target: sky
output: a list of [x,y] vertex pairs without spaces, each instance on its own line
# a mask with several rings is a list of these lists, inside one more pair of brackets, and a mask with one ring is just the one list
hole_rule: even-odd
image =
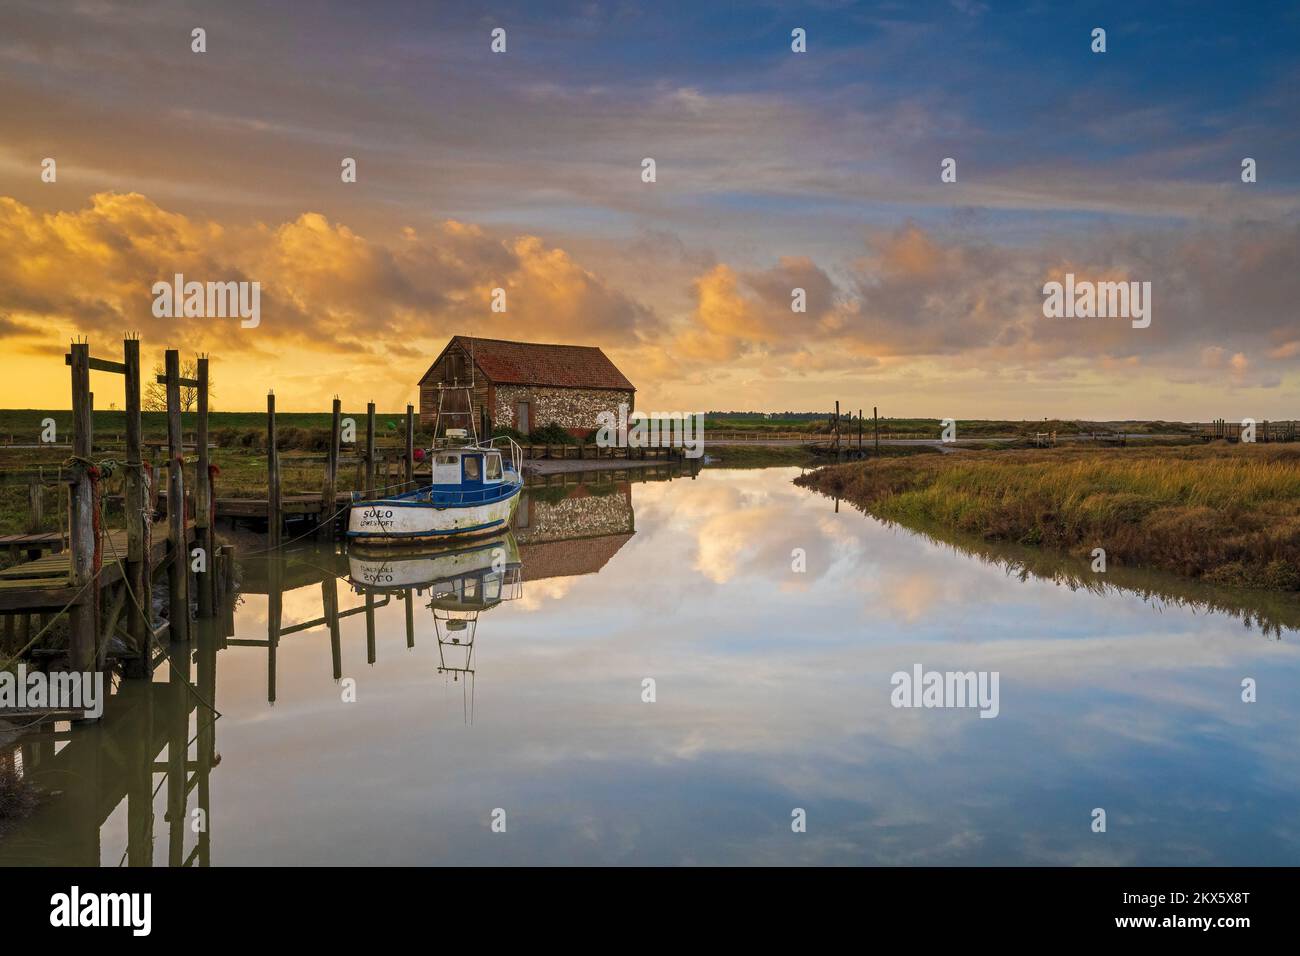
[[[416,398],[418,380],[452,334],[600,346],[636,385],[642,411],[871,409],[891,416],[1193,420],[1300,418],[1300,7],[1278,3],[718,3],[217,3],[0,0],[0,407],[68,407],[64,351],[80,335],[100,357],[120,355],[123,333],[139,332],[146,362],[170,347],[211,354],[216,409],[259,409],[272,388],[280,410],[327,410],[330,397],[397,410]],[[1043,286],[1068,274],[1083,282],[1151,282],[1151,320],[1045,317]],[[258,282],[261,320],[155,316],[154,283],[180,273],[189,281]],[[492,311],[493,289],[505,289],[505,313]],[[942,181],[943,160],[955,159],[956,182]],[[343,182],[344,159],[356,160],[356,182]],[[493,30],[505,30],[505,52],[492,51]],[[1105,29],[1105,52],[1093,52],[1095,27]],[[1245,158],[1254,159],[1255,182],[1242,182]],[[804,30],[806,52],[794,52],[793,30]],[[804,289],[805,311],[792,310],[793,290]]]

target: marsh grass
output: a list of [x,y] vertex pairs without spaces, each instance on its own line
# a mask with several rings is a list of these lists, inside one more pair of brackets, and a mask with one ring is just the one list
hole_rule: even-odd
[[875,461],[826,467],[796,480],[800,485],[846,499],[875,516],[907,525],[932,525],[991,540],[1047,547],[1082,556],[1099,546],[1106,550],[1108,563],[1164,569],[1230,586],[1290,590],[1300,589],[1300,448],[1289,446],[1205,446],[1178,448],[1135,448],[963,453],[959,455]]

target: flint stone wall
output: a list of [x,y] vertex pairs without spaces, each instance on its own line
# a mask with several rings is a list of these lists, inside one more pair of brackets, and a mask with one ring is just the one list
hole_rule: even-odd
[[597,416],[604,411],[617,417],[620,403],[628,404],[629,414],[634,408],[634,392],[626,391],[528,386],[498,385],[495,390],[496,402],[491,416],[495,424],[516,427],[515,412],[517,402],[528,401],[531,419],[530,428],[542,427],[553,422],[579,437],[587,437],[595,433],[600,426]]

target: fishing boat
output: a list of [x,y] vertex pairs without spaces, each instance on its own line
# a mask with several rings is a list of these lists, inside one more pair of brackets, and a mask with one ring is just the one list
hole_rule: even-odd
[[[521,473],[522,451],[509,436],[480,441],[474,429],[473,416],[469,415],[470,428],[441,428],[445,416],[467,417],[464,412],[444,412],[444,400],[440,393],[431,458],[431,484],[390,497],[364,498],[354,492],[346,534],[352,544],[365,548],[416,545],[498,533],[510,526],[523,486]],[[470,409],[470,389],[456,389],[465,392],[466,408]]]

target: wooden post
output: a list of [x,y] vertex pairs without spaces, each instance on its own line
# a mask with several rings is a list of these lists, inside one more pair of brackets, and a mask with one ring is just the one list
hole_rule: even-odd
[[156,445],[151,448],[151,461],[153,478],[149,486],[148,509],[151,515],[158,513],[158,502],[163,481],[163,473],[160,458],[161,448]]
[[268,496],[268,545],[272,548],[279,548],[281,541],[282,519],[281,496],[281,484],[277,443],[277,433],[275,411],[275,396],[271,391],[267,397],[267,424]]
[[337,395],[333,400],[330,442],[328,452],[325,479],[322,497],[322,516],[321,537],[333,537],[333,522],[330,518],[337,508],[337,481],[340,452],[340,429],[341,403]]
[[[211,773],[217,760],[215,731],[216,727],[216,716],[201,709],[197,713],[197,766],[195,773],[198,779],[197,807],[203,814],[204,825],[196,837],[197,866],[211,867]],[[215,622],[210,622],[200,628],[196,658],[198,695],[205,701],[215,701],[217,696],[216,661],[218,642]],[[210,580],[215,582],[215,572],[210,575]]]
[[373,593],[367,592],[365,596],[365,610],[367,641],[367,663],[373,665],[376,661],[376,636],[375,601]]
[[148,867],[153,865],[154,835],[154,797],[153,766],[155,753],[153,749],[154,729],[153,716],[155,693],[151,683],[140,685],[133,695],[136,699],[134,707],[127,711],[127,719],[131,721],[131,732],[123,735],[127,756],[127,865],[131,867]]
[[281,636],[283,596],[283,565],[278,555],[271,555],[268,560],[268,670],[267,674],[268,694],[268,702],[274,705],[277,695],[277,667],[278,645]]
[[168,568],[170,639],[174,641],[187,641],[189,634],[188,554],[186,535],[183,466],[183,445],[181,424],[179,351],[173,349],[165,350],[166,395],[168,432],[169,478],[167,508],[169,531],[168,556]]
[[126,580],[140,607],[132,606],[128,612],[128,630],[136,656],[125,668],[128,677],[152,677],[152,613],[151,572],[148,543],[152,522],[145,509],[152,506],[145,497],[140,405],[141,397],[139,339],[125,339],[124,343],[126,438],[126,465],[124,481],[125,517],[127,537]]
[[879,436],[878,413],[878,408],[873,406],[873,422],[875,450],[875,454],[879,456]]
[[834,424],[833,430],[834,432],[834,445],[837,456],[840,450],[840,403],[837,399],[835,403]]
[[29,512],[26,527],[29,533],[39,532],[43,523],[43,488],[40,476],[30,478],[28,486],[29,500]]
[[[78,460],[72,471],[70,499],[70,585],[76,589],[87,585],[94,575],[94,553],[96,545],[94,526],[94,493],[89,471],[93,442],[93,422],[89,381],[89,343],[74,343],[71,347],[73,426],[73,454]],[[98,615],[97,611],[98,585],[90,586],[70,609],[70,636],[69,649],[70,669],[75,672],[88,672],[93,668],[97,643]]]
[[367,433],[365,459],[365,495],[368,500],[375,496],[375,404],[371,401],[367,406]]
[[407,588],[405,595],[405,618],[407,645],[408,648],[415,648],[414,616],[414,605],[413,600],[414,588]]
[[[168,824],[168,858],[170,867],[179,868],[184,860],[184,843],[190,817],[187,813],[189,716],[191,694],[189,682],[190,674],[190,656],[187,652],[174,655],[170,660],[164,715],[168,729],[167,738],[166,817]],[[169,499],[169,514],[174,510]]]
[[414,406],[408,403],[406,414],[406,438],[404,480],[408,487],[413,483],[414,461]]
[[331,575],[321,583],[323,609],[330,636],[333,680],[338,681],[342,678],[341,648],[341,635],[338,603],[337,578]]
[[213,612],[214,576],[212,572],[213,555],[213,530],[210,522],[212,499],[211,477],[209,471],[208,431],[209,425],[209,369],[207,357],[199,357],[197,361],[197,424],[196,439],[198,459],[197,465],[195,507],[195,524],[197,543],[202,550],[204,570],[198,573],[196,580],[198,591],[198,613],[201,618],[212,618]]

